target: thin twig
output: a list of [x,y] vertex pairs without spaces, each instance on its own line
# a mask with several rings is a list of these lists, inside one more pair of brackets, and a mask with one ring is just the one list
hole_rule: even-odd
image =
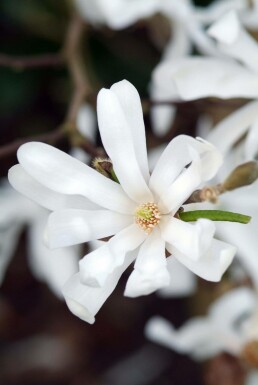
[[83,60],[81,46],[83,34],[85,30],[85,24],[77,14],[74,14],[71,20],[70,24],[68,28],[67,36],[64,47],[64,55],[66,59],[68,69],[73,83],[74,89],[73,95],[71,100],[67,114],[66,120],[70,122],[75,122],[77,114],[80,107],[85,98],[91,93],[91,89],[89,83],[86,71],[85,70],[85,65]]
[[14,70],[21,70],[34,68],[51,67],[59,67],[64,64],[64,60],[61,54],[47,54],[36,56],[26,56],[28,57],[20,56],[22,57],[16,56],[12,56],[4,54],[0,54],[0,66],[3,67],[10,68]]

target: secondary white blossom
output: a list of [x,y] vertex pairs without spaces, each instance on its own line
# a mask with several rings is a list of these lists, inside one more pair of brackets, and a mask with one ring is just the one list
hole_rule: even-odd
[[[42,205],[53,211],[49,218],[47,229],[47,242],[51,248],[69,246],[106,237],[113,236],[108,242],[83,258],[80,262],[80,274],[71,279],[64,290],[64,294],[71,311],[88,322],[93,322],[95,314],[115,287],[120,276],[130,263],[135,259],[134,269],[129,278],[126,286],[125,295],[133,297],[148,294],[162,287],[169,285],[170,277],[169,270],[174,258],[198,275],[208,280],[218,281],[231,262],[236,250],[235,247],[214,239],[215,226],[213,222],[205,219],[200,219],[194,224],[186,223],[174,216],[193,191],[206,181],[215,175],[222,162],[221,154],[209,143],[182,135],[171,141],[163,153],[150,176],[148,166],[144,124],[140,99],[136,89],[126,80],[113,85],[110,89],[102,89],[98,96],[97,107],[99,128],[103,144],[108,155],[111,159],[119,184],[111,180],[84,164],[55,148],[42,143],[27,143],[20,147],[17,156],[20,164],[13,167],[9,172],[9,180],[16,189]],[[166,258],[165,249],[171,253],[172,257]]]
[[28,227],[28,263],[35,277],[41,281],[45,282],[57,296],[62,297],[62,288],[65,282],[74,274],[78,271],[78,263],[80,252],[80,246],[75,246],[63,249],[49,250],[43,242],[43,233],[48,219],[49,211],[45,210],[15,191],[5,183],[0,188],[0,210],[1,214],[0,219],[0,283],[4,280],[5,275],[14,253],[18,245],[21,233]]
[[[1,214],[0,219],[0,282],[2,282],[9,264],[18,245],[21,232],[28,228],[27,240],[28,262],[35,277],[41,281],[45,282],[58,297],[63,298],[62,293],[62,288],[65,282],[74,274],[78,271],[78,262],[82,252],[80,245],[53,250],[49,250],[46,246],[43,240],[43,235],[47,222],[49,214],[49,210],[43,209],[8,186],[5,180],[1,182],[0,189],[0,210]],[[84,104],[79,110],[77,116],[77,127],[80,134],[95,143],[96,133],[96,116],[91,106]],[[90,156],[79,148],[73,147],[70,154],[86,163],[90,161]]]
[[226,57],[222,59],[216,58],[204,58],[198,57],[186,58],[173,62],[166,62],[157,67],[153,75],[153,82],[159,89],[163,99],[176,100],[180,99],[189,100],[206,97],[213,96],[221,98],[230,98],[239,97],[255,99],[258,97],[258,47],[257,43],[245,30],[242,26],[235,12],[230,11],[210,27],[208,32],[218,43],[217,47]]
[[[257,114],[258,102],[255,101],[241,108],[220,122],[207,133],[205,138],[210,141],[220,149],[224,154],[225,160],[222,167],[216,177],[212,182],[214,184],[222,182],[228,176],[231,171],[244,162],[257,159],[258,147],[257,134],[255,134],[255,127],[258,122],[251,123]],[[235,190],[221,195],[216,208],[229,211],[234,211],[236,202],[238,211],[252,216],[252,221],[246,226],[238,226],[238,224],[233,224],[225,223],[225,226],[218,222],[217,233],[218,237],[227,242],[234,242],[238,249],[237,256],[248,275],[251,279],[256,288],[258,288],[258,269],[257,250],[258,246],[257,235],[258,217],[257,213],[258,207],[257,203],[258,185],[258,180],[251,185],[239,188]],[[248,130],[248,133],[245,139],[240,141],[241,136]]]
[[246,343],[253,340],[257,340],[258,336],[257,321],[257,315],[255,312],[257,308],[257,299],[255,294],[251,289],[245,288],[239,288],[225,294],[220,298],[210,307],[208,315],[193,318],[186,322],[182,327],[177,330],[167,321],[160,317],[155,317],[148,322],[145,331],[148,338],[170,348],[174,349],[181,353],[186,353],[197,359],[206,359],[214,356],[221,352],[227,352],[236,356],[240,355]]
[[[145,330],[146,336],[151,340],[176,351],[183,354],[188,354],[193,358],[197,360],[203,360],[211,358],[220,353],[226,352],[238,357],[244,357],[243,353],[248,344],[253,342],[257,343],[258,337],[258,317],[257,296],[251,289],[245,288],[239,288],[225,294],[215,302],[210,308],[207,316],[202,316],[193,318],[188,321],[180,328],[176,330],[169,322],[160,317],[153,317],[147,324]],[[257,380],[258,375],[257,371],[252,371],[247,379],[246,384],[256,384],[255,379]]]

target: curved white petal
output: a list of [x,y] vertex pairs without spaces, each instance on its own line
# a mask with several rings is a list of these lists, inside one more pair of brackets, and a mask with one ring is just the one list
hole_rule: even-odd
[[[254,292],[250,289],[246,287],[240,287],[229,292],[225,294],[216,301],[212,305],[209,310],[209,315],[214,322],[218,325],[225,327],[233,328],[234,324],[244,315],[251,313],[255,310],[256,304],[256,297]],[[220,316],[223,314],[223,317]]]
[[215,126],[207,137],[207,140],[214,144],[218,149],[224,153],[228,152],[247,130],[257,119],[258,122],[258,101],[253,101],[248,103],[231,114],[224,119]]
[[110,89],[117,97],[126,119],[130,128],[130,132],[132,137],[135,154],[139,167],[144,177],[146,182],[148,182],[150,177],[149,172],[148,163],[146,142],[145,127],[143,118],[143,114],[141,102],[140,97],[137,90],[131,83],[126,80],[124,80],[114,84]]
[[163,288],[159,290],[158,295],[164,298],[168,298],[188,296],[192,295],[196,291],[197,280],[195,275],[188,269],[182,264],[181,264],[173,255],[167,258],[167,267],[170,277],[170,281],[169,286]]
[[185,202],[189,197],[200,185],[202,181],[201,174],[201,163],[198,154],[196,154],[197,159],[192,161],[191,165],[181,173],[173,183],[164,191],[159,200],[158,205],[162,213],[166,214],[169,213],[175,214],[178,210]]
[[195,7],[195,18],[200,22],[204,24],[209,24],[217,20],[221,17],[228,12],[233,9],[240,11],[241,16],[242,15],[247,6],[249,8],[248,2],[245,0],[218,0],[216,1],[211,3],[209,6],[205,7]]
[[133,216],[125,215],[106,210],[84,210],[68,209],[53,212],[49,217],[47,228],[47,242],[50,248],[56,248],[74,245],[90,241],[91,240],[99,239],[116,234],[117,232],[130,225],[133,221]]
[[188,34],[194,42],[199,52],[203,54],[203,55],[219,57],[223,57],[223,55],[203,28],[195,19],[191,19],[193,20],[189,20],[186,26],[187,30],[188,30]]
[[51,290],[60,298],[62,294],[62,287],[69,278],[78,271],[78,264],[80,255],[82,250],[78,247],[61,248],[57,250],[49,250],[45,245],[43,241],[43,234],[47,219],[48,213],[43,211],[39,210],[39,214],[32,224],[29,229],[29,255],[28,253],[30,267],[34,275],[40,280],[48,284]]
[[186,26],[185,25],[181,20],[177,20],[175,17],[173,20],[173,28],[172,35],[167,44],[163,53],[162,58],[163,61],[168,60],[172,58],[174,59],[180,57],[184,57],[190,54],[191,50],[191,43],[188,35]]
[[237,63],[231,60],[210,58],[203,58],[193,57],[191,58],[181,59],[171,62],[167,62],[159,65],[155,70],[153,74],[153,80],[156,90],[156,98],[159,100],[176,100],[181,99],[186,100],[190,100],[213,96],[221,98],[234,98],[238,97],[251,98],[258,98],[258,79],[257,74]]
[[210,250],[208,250],[206,254],[197,260],[194,260],[184,255],[180,252],[174,248],[167,245],[167,249],[173,255],[183,264],[194,273],[204,279],[210,281],[216,282],[220,281],[222,276],[232,262],[237,249],[235,247],[223,242],[214,239],[211,246]]
[[121,231],[113,237],[105,244],[96,250],[86,255],[80,262],[80,271],[81,281],[85,284],[92,286],[103,286],[107,280],[109,275],[113,272],[116,267],[123,264],[126,253],[135,249],[146,239],[146,234],[136,225],[134,224]]
[[[183,258],[189,259],[189,264],[194,266],[197,261],[201,261],[204,256],[208,251],[212,242],[215,231],[215,226],[213,222],[209,220],[205,219],[200,219],[194,224],[187,223],[175,218],[172,218],[166,221],[161,221],[160,225],[161,229],[161,233],[164,240],[168,243],[167,246],[168,251],[173,255],[176,254],[172,251],[174,248],[182,254]],[[188,268],[190,267],[186,265]]]
[[109,276],[104,286],[102,287],[93,287],[87,286],[81,283],[80,276],[79,272],[68,280],[63,289],[63,294],[68,307],[72,313],[81,319],[91,324],[95,323],[95,317],[97,313],[115,288],[120,278],[123,273],[132,262],[135,258],[136,254],[133,252],[128,253],[123,264],[115,269]]
[[159,196],[167,190],[186,166],[196,158],[196,153],[198,153],[200,157],[200,175],[203,180],[211,179],[217,172],[222,163],[222,157],[216,148],[209,143],[204,141],[195,139],[189,136],[181,135],[173,139],[168,145],[157,162],[150,179],[150,188]]
[[20,147],[17,154],[19,162],[28,174],[46,187],[59,193],[71,195],[82,195],[103,207],[123,213],[132,213],[134,209],[135,205],[124,193],[120,185],[105,177],[96,171],[65,153],[47,144],[36,142],[29,142]]
[[160,317],[153,317],[147,324],[145,328],[145,333],[149,339],[162,345],[179,352],[180,353],[187,353],[198,359],[206,359],[213,356],[222,350],[221,341],[218,341],[218,334],[212,323],[207,319],[203,317],[197,317],[190,320],[178,330],[175,330],[173,326],[166,320]]
[[161,237],[159,229],[157,227],[147,238],[144,242],[141,247],[134,266],[134,269],[127,282],[125,292],[125,296],[132,297],[149,294],[160,288],[168,285],[170,277],[166,265],[167,265],[165,253],[165,241]]
[[242,27],[235,10],[231,10],[211,26],[208,32],[211,36],[215,38],[219,43],[219,47],[221,51],[234,58],[241,61],[248,67],[256,73],[257,73],[258,63],[258,45],[255,39],[254,39],[245,31],[246,30]]
[[[124,110],[120,102],[121,95],[117,96],[112,90],[103,89],[99,92],[97,102],[98,122],[102,141],[106,151],[113,163],[114,170],[122,187],[131,199],[139,203],[152,201],[152,195],[147,185],[140,168],[134,147],[134,142],[130,126],[132,119],[128,120]],[[133,99],[136,95],[131,95]],[[144,148],[142,150],[144,153]]]
[[99,206],[90,201],[86,198],[82,196],[69,195],[65,195],[54,191],[46,187],[38,182],[32,177],[23,169],[21,165],[17,164],[10,169],[8,174],[8,178],[11,185],[20,193],[24,195],[28,198],[39,204],[45,208],[52,211],[61,209],[66,208],[73,208],[90,209],[95,210],[99,208]]

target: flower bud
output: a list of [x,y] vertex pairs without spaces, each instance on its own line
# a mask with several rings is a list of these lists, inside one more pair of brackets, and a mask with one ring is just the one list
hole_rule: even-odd
[[258,162],[254,161],[249,161],[249,162],[242,164],[235,168],[222,184],[222,189],[225,191],[230,191],[243,186],[249,185],[256,181],[258,177]]

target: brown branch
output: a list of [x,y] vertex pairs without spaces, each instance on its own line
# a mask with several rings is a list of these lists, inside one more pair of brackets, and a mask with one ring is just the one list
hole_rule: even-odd
[[71,100],[67,114],[66,120],[70,122],[75,122],[78,111],[82,103],[86,97],[90,95],[91,91],[86,71],[85,70],[84,60],[83,60],[81,47],[83,34],[85,30],[85,24],[77,14],[74,14],[71,20],[70,24],[68,28],[67,37],[64,46],[64,56],[66,60],[68,69],[73,83],[74,89],[73,95]]
[[63,126],[59,127],[55,130],[51,132],[46,133],[19,139],[16,140],[8,144],[1,147],[0,148],[0,159],[10,155],[17,151],[19,147],[23,144],[27,142],[33,141],[37,141],[44,142],[49,144],[53,144],[62,139],[65,137],[65,132],[63,128]]
[[74,90],[68,109],[67,115],[63,124],[55,130],[51,132],[19,139],[9,144],[0,147],[0,158],[2,158],[16,152],[19,147],[26,142],[31,141],[40,141],[52,144],[63,138],[68,137],[72,145],[79,146],[93,157],[104,156],[103,150],[97,147],[88,140],[79,135],[76,125],[76,119],[78,111],[85,98],[91,94],[91,89],[88,80],[83,61],[81,46],[82,37],[85,30],[85,25],[78,15],[74,14],[71,20],[64,43],[64,47],[62,53],[57,56],[46,55],[38,58],[18,58],[14,61],[4,55],[0,56],[0,66],[2,56],[2,63],[8,64],[13,68],[18,69],[31,66],[48,65],[52,60],[52,64],[66,63],[72,79]]
[[14,70],[19,70],[35,68],[50,67],[59,67],[64,64],[64,60],[62,55],[58,54],[47,54],[36,56],[26,56],[28,57],[20,56],[22,57],[16,56],[12,56],[4,54],[0,54],[0,66],[3,67],[10,68]]

